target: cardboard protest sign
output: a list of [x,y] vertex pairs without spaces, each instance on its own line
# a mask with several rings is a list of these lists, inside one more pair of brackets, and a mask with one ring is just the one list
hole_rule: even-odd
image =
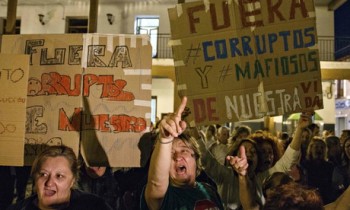
[[313,1],[269,1],[259,0],[245,1],[241,0],[235,1],[215,0],[217,1],[202,1],[179,4],[174,8],[169,9],[172,39],[170,43],[173,50],[177,81],[177,87],[179,94],[188,96],[188,105],[192,113],[189,117],[190,123],[194,125],[221,123],[261,118],[265,116],[274,116],[301,111],[306,108],[323,109],[320,67],[317,45],[317,38],[316,25]]
[[24,161],[24,143],[26,106],[27,96],[27,85],[29,69],[29,55],[4,54],[0,54],[0,121],[0,165],[11,166],[22,166]]
[[[152,61],[151,46],[147,36],[124,35],[114,36],[96,36],[85,35],[84,45],[88,50],[88,56],[85,64],[85,90],[89,90],[88,95],[84,90],[84,96],[83,105],[86,115],[91,117],[84,117],[83,124],[85,127],[82,132],[81,144],[82,148],[81,151],[85,160],[91,165],[105,165],[134,167],[140,165],[140,152],[138,148],[138,143],[141,136],[146,130],[146,126],[150,126],[151,108],[151,69]],[[100,144],[106,154],[105,158],[101,152],[97,152]]]
[[43,145],[64,144],[73,148],[78,153],[81,145],[81,153],[88,165],[131,166],[138,166],[140,152],[137,146],[139,138],[149,124],[150,114],[151,86],[151,48],[147,36],[138,36],[90,34],[67,34],[63,35],[12,35],[3,37],[2,52],[13,52],[30,54],[30,70],[28,84],[28,94],[26,132],[25,136],[26,142],[25,158],[26,164],[30,164],[35,156],[42,149]]

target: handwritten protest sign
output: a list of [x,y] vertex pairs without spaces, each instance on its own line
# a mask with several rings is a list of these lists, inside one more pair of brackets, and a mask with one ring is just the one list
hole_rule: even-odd
[[317,46],[317,36],[314,5],[312,1],[298,0],[286,1],[248,0],[217,0],[215,1],[202,1],[179,4],[174,8],[169,9],[172,38],[170,42],[172,46],[179,94],[188,96],[188,105],[191,110],[190,123],[196,125],[255,119],[265,116],[274,116],[288,113],[299,112],[305,108],[323,109],[320,66]]
[[24,143],[26,106],[27,96],[27,85],[29,69],[29,55],[5,54],[0,54],[0,88],[1,92],[0,97],[0,165],[10,166],[8,165],[19,166],[23,165],[24,159]]
[[81,34],[67,34],[63,35],[11,35],[3,37],[2,52],[30,54],[30,70],[28,84],[28,93],[26,129],[25,139],[26,143],[25,160],[27,165],[31,164],[35,156],[47,145],[59,145],[64,144],[73,148],[78,155],[79,148],[84,159],[88,165],[131,166],[138,166],[140,153],[137,145],[140,137],[146,129],[150,122],[151,80],[151,47],[147,36],[123,35]]

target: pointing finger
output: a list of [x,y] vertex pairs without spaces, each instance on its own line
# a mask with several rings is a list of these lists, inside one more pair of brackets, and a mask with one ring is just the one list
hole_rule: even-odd
[[239,149],[240,157],[242,159],[247,159],[245,149],[245,147],[241,145]]
[[185,95],[182,99],[180,106],[179,105],[178,109],[176,113],[177,117],[180,117],[181,119],[182,113],[185,109],[187,102],[187,98]]

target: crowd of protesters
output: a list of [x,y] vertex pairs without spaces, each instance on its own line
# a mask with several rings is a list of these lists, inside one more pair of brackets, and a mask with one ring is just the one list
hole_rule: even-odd
[[[311,121],[313,112],[303,112],[293,134],[263,130],[254,130],[243,124],[232,128],[226,125],[210,125],[199,128],[190,128],[184,118],[186,98],[184,98],[177,112],[164,117],[152,130],[141,137],[139,145],[141,152],[141,168],[131,168],[89,167],[80,160],[80,167],[76,166],[78,158],[73,156],[74,162],[60,154],[66,152],[67,148],[54,148],[55,154],[47,157],[42,155],[31,172],[33,185],[30,195],[24,194],[30,170],[25,168],[26,173],[14,170],[10,167],[0,167],[0,210],[11,209],[40,209],[44,207],[55,209],[69,209],[73,206],[86,206],[84,199],[88,198],[90,203],[96,201],[91,207],[99,205],[105,209],[121,210],[126,209],[224,209],[228,210],[281,209],[348,209],[343,200],[349,199],[350,169],[350,136],[345,132],[339,138],[329,131],[321,133],[319,126]],[[51,166],[50,164],[62,165],[62,170]],[[64,189],[59,182],[66,178]],[[55,200],[55,195],[64,197],[60,200]],[[98,197],[88,197],[89,193]]]

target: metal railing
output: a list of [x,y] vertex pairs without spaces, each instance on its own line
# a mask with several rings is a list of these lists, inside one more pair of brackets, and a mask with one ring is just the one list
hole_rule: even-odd
[[318,38],[318,42],[319,52],[320,61],[333,61],[335,60],[334,53],[335,52],[334,47],[334,37],[319,36]]
[[[350,37],[334,38],[335,37],[325,36],[319,36],[318,39],[320,61],[330,61],[341,60],[342,58],[349,57],[350,55]],[[172,58],[173,56],[171,48],[168,44],[168,42],[170,39],[170,34],[158,34],[158,38],[157,55],[155,58]]]
[[168,45],[169,39],[170,41],[171,35],[169,34],[158,34],[158,41],[157,50],[157,54],[156,58],[173,58],[172,50],[170,46]]
[[343,60],[350,57],[350,37],[337,37],[335,40],[335,59],[338,60]]

